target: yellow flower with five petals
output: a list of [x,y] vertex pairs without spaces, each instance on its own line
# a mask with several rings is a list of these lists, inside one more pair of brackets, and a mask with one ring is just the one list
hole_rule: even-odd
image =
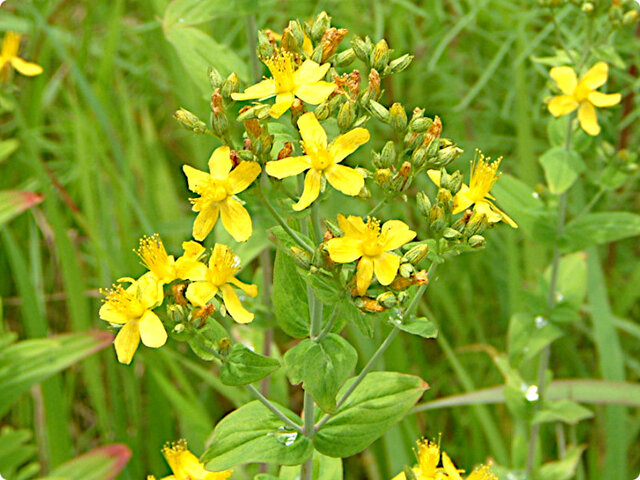
[[598,123],[595,107],[611,107],[617,105],[621,100],[621,93],[607,94],[595,90],[606,83],[608,76],[608,65],[604,62],[598,62],[578,80],[576,73],[571,67],[565,66],[551,68],[549,74],[563,94],[552,98],[548,105],[549,112],[555,117],[566,115],[578,109],[578,120],[583,130],[590,135],[595,136],[599,134],[601,129]]
[[20,41],[20,35],[14,32],[7,32],[4,37],[1,50],[0,51],[0,70],[1,72],[6,65],[10,65],[20,73],[26,76],[35,76],[41,74],[43,70],[41,66],[35,63],[26,61],[18,56]]
[[242,93],[233,93],[231,98],[238,101],[256,99],[261,100],[276,96],[276,100],[270,111],[271,117],[278,118],[291,107],[296,97],[307,103],[316,105],[325,101],[337,87],[334,83],[322,81],[330,67],[328,63],[320,65],[312,60],[308,59],[298,66],[292,53],[280,49],[272,56],[263,60],[269,69],[273,78],[266,79],[249,87]]
[[143,264],[153,275],[161,286],[178,279],[186,280],[198,274],[201,264],[199,260],[205,252],[205,248],[200,244],[194,241],[187,241],[182,243],[184,254],[177,259],[172,255],[168,255],[161,239],[157,233],[149,237],[144,235],[140,240],[139,248],[135,251],[141,259]]
[[345,158],[370,139],[370,133],[365,129],[359,127],[339,136],[329,145],[326,132],[312,111],[301,116],[298,120],[298,125],[302,141],[302,145],[306,155],[297,157],[290,157],[279,160],[267,162],[265,169],[268,174],[280,179],[298,174],[308,170],[305,177],[303,192],[298,202],[292,206],[294,210],[299,211],[306,208],[318,198],[321,188],[321,180],[323,176],[336,189],[347,195],[354,196],[358,195],[364,185],[364,176],[354,169],[340,164]]
[[[173,444],[168,444],[163,448],[162,452],[173,474],[162,479],[163,480],[227,480],[231,475],[234,470],[227,470],[218,472],[208,471],[194,454],[188,450],[186,440],[180,440]],[[146,480],[156,480],[153,475],[149,475]]]
[[198,170],[188,165],[183,165],[183,170],[187,178],[189,189],[201,197],[191,200],[193,205],[192,210],[198,213],[193,226],[193,237],[199,241],[204,240],[214,227],[220,215],[224,227],[236,241],[242,242],[248,240],[252,233],[252,222],[248,212],[240,202],[232,196],[247,189],[259,175],[262,170],[257,162],[241,161],[234,169],[230,154],[230,146],[221,146],[214,151],[209,160],[209,173]]
[[130,286],[125,289],[120,285],[116,285],[111,289],[104,290],[105,300],[98,313],[101,319],[115,325],[122,325],[115,338],[114,345],[119,363],[130,364],[141,340],[147,347],[158,348],[165,344],[167,336],[164,326],[158,316],[153,312],[153,308],[159,306],[163,300],[163,290],[152,273],[148,272],[137,280],[126,278],[118,280],[122,282],[131,282]]
[[391,251],[399,248],[413,239],[417,235],[404,222],[397,220],[389,220],[381,226],[379,220],[368,218],[366,223],[359,216],[352,216],[346,217],[338,214],[338,223],[345,236],[330,239],[326,244],[326,248],[332,260],[338,263],[349,263],[359,259],[356,271],[356,287],[358,295],[363,296],[371,283],[374,274],[381,285],[388,285],[392,283],[398,272],[401,257]]
[[203,265],[200,273],[193,278],[194,282],[190,283],[187,288],[185,296],[193,305],[204,307],[220,291],[226,310],[237,323],[250,323],[254,318],[254,314],[245,309],[233,287],[239,288],[250,297],[256,297],[258,293],[257,286],[244,283],[235,278],[235,274],[240,270],[241,266],[239,257],[231,252],[227,245],[215,244],[207,267]]
[[[474,212],[478,215],[485,215],[489,223],[495,223],[503,221],[513,228],[518,228],[517,223],[511,219],[508,215],[497,207],[493,202],[496,199],[489,192],[500,176],[498,171],[502,158],[498,158],[496,161],[492,162],[482,154],[477,152],[476,157],[471,163],[469,185],[463,184],[454,197],[453,213],[456,214],[464,211],[473,206]],[[427,174],[436,185],[440,186],[441,171],[437,170],[428,170]]]

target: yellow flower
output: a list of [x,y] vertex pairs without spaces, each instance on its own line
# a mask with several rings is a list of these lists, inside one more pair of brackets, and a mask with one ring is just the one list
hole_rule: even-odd
[[299,67],[296,63],[294,56],[289,52],[280,50],[271,57],[262,60],[269,69],[273,77],[262,81],[249,87],[242,93],[233,93],[231,97],[235,100],[266,99],[276,95],[275,103],[270,110],[270,115],[277,119],[290,108],[296,96],[306,103],[317,105],[325,101],[336,88],[334,83],[322,81],[330,67],[329,63],[321,65],[309,59],[305,60]]
[[238,286],[247,296],[256,297],[258,292],[257,286],[244,283],[235,278],[235,274],[241,269],[240,258],[231,252],[227,246],[222,244],[215,244],[209,261],[208,268],[203,271],[201,277],[193,280],[199,280],[190,284],[186,291],[186,298],[194,305],[204,307],[220,290],[226,310],[237,323],[250,323],[254,318],[254,314],[247,311],[241,303],[232,285]]
[[198,170],[188,165],[183,165],[183,170],[187,178],[189,189],[201,197],[192,200],[192,211],[199,212],[193,226],[193,237],[199,241],[204,240],[214,227],[220,215],[223,225],[236,241],[245,241],[252,235],[252,222],[248,212],[239,201],[232,196],[247,189],[260,173],[261,167],[255,162],[242,161],[233,169],[229,146],[221,146],[214,151],[209,160],[209,173]]
[[[418,480],[443,480],[447,479],[446,473],[438,466],[440,459],[440,449],[439,445],[428,440],[423,439],[418,441],[418,449],[417,454],[418,464],[412,470]],[[406,480],[405,472],[401,472],[392,479],[395,480]]]
[[[471,163],[471,169],[469,187],[464,183],[454,197],[453,213],[456,214],[464,211],[468,208],[472,206],[475,213],[479,215],[485,215],[489,223],[495,223],[503,221],[513,228],[518,228],[517,223],[511,219],[508,215],[497,207],[493,202],[496,199],[489,192],[499,177],[498,169],[500,165],[502,158],[490,163],[490,158],[486,158],[481,152]],[[441,174],[439,170],[430,170],[426,173],[436,185],[440,187],[440,178]]]
[[[208,471],[195,455],[187,449],[187,442],[184,440],[180,440],[173,444],[168,444],[163,448],[162,452],[173,474],[162,479],[163,480],[227,480],[231,475],[234,470],[228,470],[217,472]],[[155,480],[154,475],[149,475],[146,480]]]
[[336,189],[347,195],[354,196],[358,195],[364,185],[364,177],[354,169],[343,165],[338,165],[341,161],[370,139],[369,131],[363,128],[357,128],[337,137],[329,146],[326,133],[313,113],[309,112],[301,116],[298,120],[298,125],[302,139],[302,144],[306,155],[298,157],[290,157],[279,160],[267,162],[265,169],[268,174],[280,179],[298,174],[308,170],[305,179],[303,192],[298,202],[292,206],[295,211],[303,210],[316,200],[320,192],[322,175]]
[[187,241],[182,243],[184,254],[176,260],[173,255],[168,255],[159,234],[155,234],[150,237],[144,235],[140,240],[139,248],[135,251],[141,259],[143,264],[153,275],[161,286],[177,279],[186,280],[198,275],[202,268],[206,268],[198,259],[204,254],[205,248],[200,244],[194,241]]
[[18,56],[20,41],[20,35],[14,32],[7,32],[4,37],[2,44],[2,48],[0,52],[0,71],[8,64],[15,68],[20,73],[26,76],[33,76],[41,74],[43,70],[42,67],[35,63],[28,62]]
[[338,263],[349,263],[359,259],[356,272],[356,283],[357,291],[360,296],[365,294],[372,280],[374,272],[379,283],[383,285],[388,285],[395,279],[400,263],[400,256],[390,252],[411,241],[417,235],[405,223],[398,220],[389,220],[381,226],[379,220],[368,218],[366,225],[361,217],[353,216],[345,217],[339,213],[337,222],[344,233],[343,237],[333,238],[327,242],[326,247],[332,260]]
[[608,65],[604,62],[598,62],[578,80],[576,73],[571,67],[565,66],[552,68],[549,73],[563,94],[552,98],[548,105],[549,112],[556,117],[568,114],[578,109],[578,119],[583,130],[590,135],[594,136],[599,134],[601,130],[597,120],[595,107],[611,107],[617,105],[621,100],[621,93],[606,94],[594,90],[606,83],[608,76]]
[[125,278],[118,281],[130,281],[131,285],[125,289],[120,285],[116,285],[111,289],[105,291],[105,299],[99,313],[101,319],[113,324],[122,325],[115,339],[114,344],[118,360],[125,364],[130,364],[141,340],[147,347],[158,348],[164,345],[167,338],[167,334],[161,321],[152,310],[163,302],[163,292],[154,275],[149,272],[136,280]]

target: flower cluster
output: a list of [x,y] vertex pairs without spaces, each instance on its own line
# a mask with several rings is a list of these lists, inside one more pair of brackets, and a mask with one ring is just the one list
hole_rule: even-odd
[[[168,444],[161,450],[173,474],[165,477],[160,480],[225,480],[231,477],[233,470],[228,470],[217,472],[207,470],[199,460],[187,447],[187,442],[184,440],[180,440],[174,443]],[[149,475],[146,480],[156,480],[155,476]]]

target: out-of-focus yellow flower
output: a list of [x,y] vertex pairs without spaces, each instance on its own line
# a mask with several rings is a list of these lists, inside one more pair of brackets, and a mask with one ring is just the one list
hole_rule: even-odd
[[204,307],[217,293],[221,292],[225,308],[234,320],[239,323],[250,323],[254,318],[254,314],[244,308],[232,285],[239,288],[250,297],[256,297],[258,293],[257,286],[244,283],[235,278],[235,274],[240,270],[241,266],[239,257],[231,252],[227,245],[215,244],[209,261],[208,268],[203,270],[199,278],[188,286],[185,297],[194,305]]
[[370,133],[365,128],[356,128],[338,137],[328,145],[327,134],[312,111],[301,116],[298,120],[298,125],[302,139],[302,144],[306,155],[298,157],[290,157],[279,160],[267,162],[265,169],[268,174],[280,179],[298,174],[308,170],[305,179],[303,192],[298,202],[292,206],[294,210],[299,211],[304,209],[317,199],[321,188],[321,179],[323,175],[332,186],[346,195],[355,196],[359,194],[364,184],[364,177],[355,169],[339,164],[345,158],[370,139]]
[[321,65],[309,59],[305,60],[299,67],[296,63],[292,53],[280,50],[271,57],[262,60],[269,69],[273,78],[266,79],[249,87],[242,93],[233,93],[231,97],[235,100],[267,99],[275,95],[276,100],[270,111],[270,115],[275,118],[279,117],[289,109],[293,103],[295,96],[307,103],[316,105],[324,102],[335,89],[336,85],[330,82],[322,81],[330,67],[329,63]]
[[192,210],[198,213],[193,226],[193,237],[199,241],[204,240],[214,227],[220,215],[223,225],[236,241],[245,241],[252,235],[252,222],[248,212],[240,202],[232,196],[247,189],[260,173],[261,169],[257,162],[241,161],[234,169],[230,154],[230,146],[221,146],[214,151],[209,160],[209,173],[198,170],[188,165],[183,165],[183,170],[187,178],[189,189],[201,197],[191,200],[193,205]]
[[163,302],[163,291],[153,273],[149,272],[136,280],[125,278],[118,280],[131,282],[130,286],[125,289],[120,285],[116,285],[112,288],[105,291],[105,299],[99,313],[101,319],[113,324],[122,325],[114,341],[114,345],[119,363],[130,364],[141,340],[147,347],[158,348],[164,345],[168,336],[161,321],[152,310]]
[[140,240],[139,248],[135,251],[141,259],[143,264],[155,277],[159,284],[164,285],[178,279],[185,280],[198,275],[198,273],[204,266],[199,260],[205,252],[205,248],[200,244],[194,241],[187,241],[182,243],[184,254],[176,260],[173,255],[168,255],[161,239],[157,233],[149,237],[144,235]]
[[359,295],[365,295],[375,273],[377,280],[383,285],[388,285],[395,279],[400,263],[401,257],[390,252],[411,241],[416,235],[404,222],[397,220],[389,220],[381,226],[379,220],[368,218],[366,224],[361,217],[355,216],[346,217],[338,214],[338,223],[345,236],[331,239],[327,242],[326,247],[332,260],[338,263],[349,263],[359,259],[356,272],[356,287]]
[[[162,453],[170,467],[173,474],[162,479],[163,480],[227,480],[231,475],[234,470],[228,470],[217,472],[208,471],[195,455],[187,449],[187,442],[184,440],[180,440],[172,444],[168,444],[163,448]],[[154,475],[149,475],[146,480],[155,480]]]
[[567,66],[555,67],[550,70],[550,75],[563,94],[552,98],[548,105],[549,112],[556,117],[562,116],[570,113],[577,109],[579,122],[583,130],[590,135],[595,136],[599,134],[601,129],[598,123],[595,107],[611,107],[617,105],[621,100],[621,93],[606,94],[595,90],[606,83],[608,76],[608,65],[604,62],[598,62],[578,80],[576,73],[572,68]]
[[7,32],[4,37],[2,44],[2,48],[0,52],[0,71],[8,64],[20,73],[26,76],[33,76],[41,74],[43,70],[41,66],[35,63],[26,61],[18,56],[20,41],[20,35],[14,32]]
[[[518,228],[517,223],[511,219],[508,215],[497,207],[493,202],[496,199],[490,193],[491,189],[500,176],[498,171],[502,158],[498,158],[496,161],[492,162],[479,152],[471,163],[470,181],[468,186],[464,183],[454,197],[453,213],[457,214],[473,206],[474,212],[479,215],[484,214],[489,223],[495,223],[503,221],[513,228]],[[437,170],[430,170],[426,173],[436,185],[440,186],[441,171]]]

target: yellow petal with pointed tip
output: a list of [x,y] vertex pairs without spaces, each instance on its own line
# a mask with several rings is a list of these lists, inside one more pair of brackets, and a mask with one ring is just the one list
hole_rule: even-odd
[[621,100],[621,94],[619,93],[607,94],[595,91],[590,93],[587,97],[590,103],[597,107],[605,108],[606,107],[611,107],[617,105]]
[[355,169],[342,165],[335,165],[325,172],[326,179],[333,187],[346,195],[353,196],[358,195],[364,186],[364,176]]
[[151,348],[158,348],[164,345],[167,339],[167,333],[159,317],[152,311],[148,310],[139,321],[139,330],[141,339],[144,345]]
[[182,168],[184,173],[187,178],[189,190],[196,193],[200,193],[203,187],[208,183],[210,179],[210,175],[207,173],[194,168],[189,165],[184,164]]
[[99,317],[103,320],[115,324],[125,324],[129,320],[128,316],[114,308],[112,305],[107,302],[102,304],[99,310]]
[[215,225],[218,219],[220,208],[217,204],[209,204],[202,209],[197,215],[193,225],[193,230],[192,234],[195,239],[199,241],[203,241],[211,231]]
[[454,197],[453,213],[456,214],[461,212],[465,210],[472,205],[473,205],[474,201],[469,194],[470,190],[467,185],[463,184],[458,192]]
[[213,299],[218,290],[219,289],[209,282],[204,281],[202,282],[196,282],[190,283],[186,290],[185,295],[188,301],[195,306],[204,307],[209,301]]
[[303,192],[297,203],[292,206],[295,211],[300,211],[306,208],[318,198],[320,191],[321,181],[321,177],[320,173],[313,169],[311,169],[306,173]]
[[14,57],[10,59],[11,65],[20,73],[26,76],[35,76],[40,74],[43,72],[43,68],[38,64],[26,61],[18,57]]
[[228,284],[225,284],[220,287],[223,297],[224,305],[228,312],[235,321],[243,324],[250,323],[254,318],[254,314],[245,309],[232,286]]
[[226,180],[233,166],[230,156],[230,147],[226,145],[222,145],[214,150],[209,159],[208,164],[211,176],[217,180]]
[[555,117],[559,117],[565,115],[574,111],[578,107],[578,103],[573,96],[566,95],[554,96],[549,102],[548,107],[549,112]]
[[276,102],[272,106],[269,112],[270,116],[274,118],[278,118],[284,114],[292,106],[294,99],[293,93],[286,93],[284,94],[278,94],[276,98]]
[[356,260],[362,256],[362,248],[361,250],[362,240],[344,236],[344,237],[330,239],[326,244],[326,248],[332,261],[339,263],[349,263]]
[[238,166],[231,171],[228,177],[229,183],[231,187],[231,194],[237,194],[247,189],[255,180],[261,172],[261,167],[257,162],[247,161],[242,161]]
[[384,240],[384,251],[394,250],[404,245],[416,237],[416,232],[409,229],[408,225],[401,221],[397,220],[389,220],[382,225],[381,232],[381,236]]
[[251,284],[247,284],[241,281],[234,277],[230,279],[230,283],[231,283],[239,288],[248,296],[252,298],[257,297],[258,293],[258,289],[257,285]]
[[462,479],[457,469],[452,461],[448,455],[444,452],[442,452],[442,462],[444,470],[449,480],[462,480]]
[[381,285],[389,285],[396,278],[400,263],[400,257],[396,254],[385,252],[373,260],[374,270],[376,277]]
[[598,123],[597,118],[596,111],[594,107],[591,103],[587,102],[583,102],[580,107],[578,111],[578,118],[580,125],[584,131],[588,134],[592,136],[596,136],[600,133],[601,129]]
[[336,163],[340,162],[345,158],[351,154],[358,148],[369,141],[370,137],[368,130],[361,128],[357,128],[337,137],[332,143],[329,149],[331,155]]
[[232,93],[231,98],[236,101],[241,101],[253,99],[258,99],[262,100],[275,95],[276,91],[275,81],[272,79],[267,79],[249,87],[242,93]]
[[441,176],[441,172],[440,170],[430,169],[431,170],[427,170],[427,175],[436,186],[440,187]]
[[572,95],[577,86],[578,82],[577,76],[573,68],[566,66],[552,68],[549,73],[551,77],[556,83],[559,88],[564,94],[568,95]]
[[140,334],[137,320],[133,320],[126,323],[120,330],[116,336],[114,343],[117,356],[119,362],[125,364],[130,364],[140,342]]
[[357,265],[356,274],[356,283],[357,293],[361,296],[365,294],[372,280],[374,268],[372,260],[367,257],[362,257],[359,261]]
[[311,151],[320,151],[326,149],[327,145],[327,137],[326,133],[313,112],[309,112],[304,114],[299,118],[297,123],[304,145],[305,150],[308,154]]
[[608,76],[608,64],[604,62],[598,62],[582,76],[579,82],[580,84],[585,86],[589,89],[594,90],[605,84],[607,80]]
[[359,237],[364,234],[367,228],[362,218],[358,216],[350,216],[346,217],[342,214],[338,214],[337,218],[340,229],[344,232],[345,236],[352,236]]
[[296,85],[300,85],[317,82],[324,78],[330,67],[328,63],[321,65],[312,60],[307,59],[302,64],[294,74],[294,81]]
[[300,156],[298,157],[289,157],[274,161],[270,161],[266,163],[265,169],[268,174],[279,179],[297,175],[311,167],[311,158],[308,156]]
[[229,197],[220,207],[220,214],[223,225],[235,240],[239,242],[243,242],[249,239],[252,233],[252,220],[247,210],[236,200]]
[[317,81],[319,82],[309,83],[302,85],[295,90],[295,95],[303,101],[310,104],[316,105],[325,101],[332,93],[336,89],[336,85],[334,83],[323,81]]

